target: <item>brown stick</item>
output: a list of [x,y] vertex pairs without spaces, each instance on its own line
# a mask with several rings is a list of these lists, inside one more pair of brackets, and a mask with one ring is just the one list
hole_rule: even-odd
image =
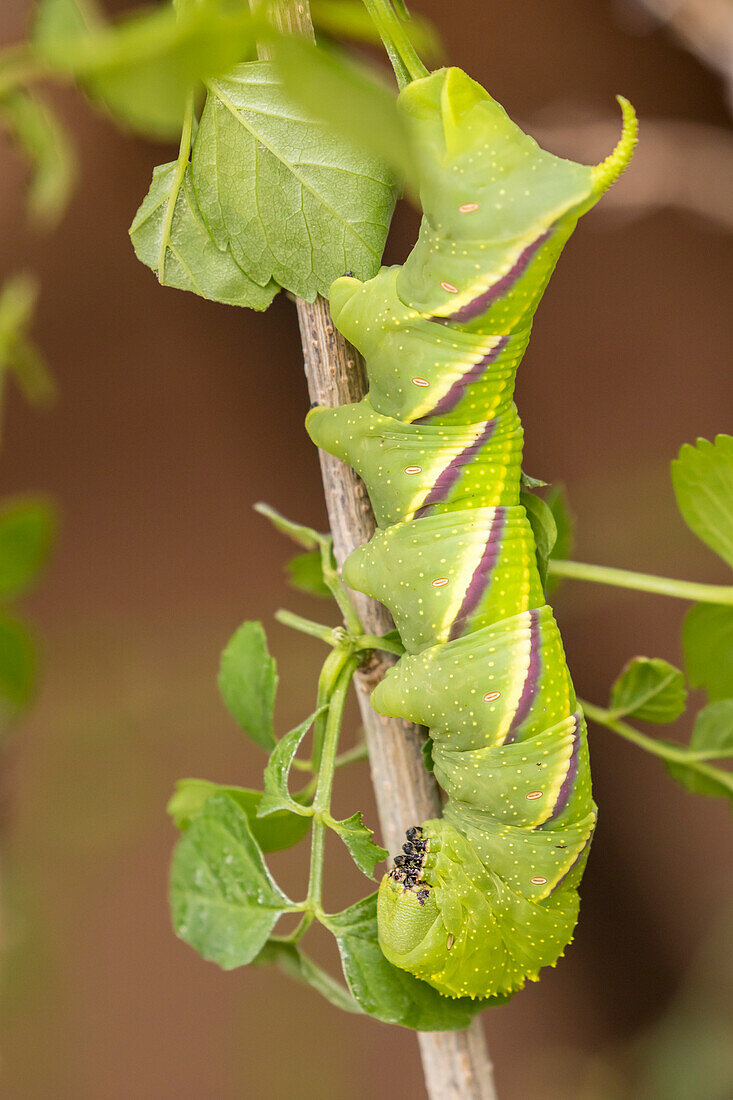
[[[441,814],[438,785],[424,767],[422,749],[426,731],[410,723],[378,715],[371,706],[370,694],[395,658],[375,655],[367,666],[356,673],[355,684],[369,752],[371,772],[383,838],[390,851],[399,851],[407,827]],[[363,359],[335,329],[326,301],[319,297],[314,304],[296,300],[310,400],[330,408],[362,399],[368,387]],[[496,1100],[491,1062],[479,1019],[463,1032],[421,1032],[418,1037],[427,1091],[430,1100]],[[376,527],[366,489],[353,470],[337,459],[320,450],[322,477],[335,554],[339,568],[355,547],[369,541]],[[279,29],[314,37],[307,0],[279,0],[269,8],[271,18]],[[383,634],[393,626],[389,613],[381,605],[357,592],[352,595],[366,633]],[[267,56],[266,48],[259,55]]]
[[[376,714],[369,700],[374,687],[384,675],[393,659],[375,655],[368,666],[356,674],[355,681],[369,752],[371,771],[384,842],[392,852],[399,850],[406,828],[440,814],[440,802],[437,783],[423,765],[422,746],[425,731],[409,722]],[[312,305],[298,299],[297,307],[310,400],[331,407],[362,399],[367,387],[363,360],[335,329],[326,302],[320,298]],[[476,1020],[466,1031],[420,1033],[418,1038],[429,1100],[496,1100],[491,1063],[480,1021]],[[341,565],[352,549],[370,539],[376,526],[365,487],[352,469],[337,459],[320,450],[322,477],[337,563]],[[356,592],[353,596],[366,633],[383,634],[393,625],[384,607]]]

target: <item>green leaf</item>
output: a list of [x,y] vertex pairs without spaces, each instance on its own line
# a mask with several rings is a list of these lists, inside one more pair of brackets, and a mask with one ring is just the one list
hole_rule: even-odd
[[39,497],[21,497],[0,502],[0,601],[16,598],[26,593],[35,582],[46,560],[56,534],[56,514],[49,502]]
[[520,472],[520,487],[531,491],[540,488],[544,488],[550,484],[542,479],[538,479],[526,474],[523,469]]
[[293,760],[300,744],[316,718],[329,707],[323,706],[313,713],[299,725],[282,737],[271,753],[264,774],[264,793],[258,812],[260,818],[277,810],[286,809],[295,814],[312,817],[313,808],[304,806],[298,802],[289,794],[288,779]]
[[541,581],[544,587],[547,577],[547,565],[557,538],[557,528],[553,514],[547,503],[541,498],[526,490],[520,490],[520,502],[525,508],[535,539],[537,563]]
[[571,510],[565,486],[560,483],[551,487],[546,500],[555,522],[556,530],[556,539],[551,551],[550,556],[557,559],[568,559],[573,549],[575,518]]
[[209,797],[215,793],[223,793],[232,798],[247,816],[250,829],[254,838],[264,852],[276,851],[288,848],[299,842],[309,831],[310,823],[306,818],[288,811],[277,811],[265,818],[257,818],[257,812],[264,792],[233,786],[227,786],[201,779],[184,779],[177,782],[175,791],[167,806],[167,811],[171,816],[176,827],[181,831],[185,831],[193,820],[203,809]]
[[323,572],[321,554],[318,550],[298,555],[289,561],[286,566],[289,582],[294,588],[319,597],[330,597],[331,593],[323,578]]
[[[724,699],[708,705],[698,713],[689,748],[692,752],[719,752],[722,756],[733,752],[733,699]],[[675,763],[666,762],[667,769],[672,776],[692,792],[715,797],[726,797],[733,800],[733,774],[718,768],[701,768]]]
[[58,223],[68,204],[75,180],[76,167],[73,153],[65,132],[50,109],[33,93],[23,90],[8,95],[0,101],[0,123],[7,127],[13,139],[29,159],[31,168],[27,191],[27,204],[30,218],[44,229],[50,229]]
[[31,697],[35,680],[36,664],[35,648],[32,639],[23,623],[3,613],[0,617],[0,721],[8,721],[27,705]]
[[274,58],[287,95],[313,118],[322,120],[334,134],[351,143],[355,142],[369,156],[393,169],[399,179],[407,181],[417,194],[418,181],[411,133],[404,116],[398,111],[396,94],[378,79],[374,72],[350,58],[342,52],[318,46],[302,37],[282,36],[274,42]]
[[614,718],[630,716],[642,721],[657,723],[673,722],[684,712],[687,694],[683,672],[661,658],[649,658],[640,656],[630,659],[611,688],[610,709]]
[[688,678],[692,686],[705,689],[711,701],[733,697],[733,607],[697,603],[687,614],[683,627],[682,639]]
[[249,278],[237,263],[228,248],[220,249],[214,242],[203,221],[196,200],[189,168],[181,175],[177,161],[155,167],[150,189],[138,211],[130,229],[130,235],[137,258],[155,273],[162,285],[193,292],[206,299],[261,310],[266,309],[279,289],[273,281],[262,287]]
[[423,764],[428,772],[433,773],[434,771],[433,746],[432,738],[428,736],[425,739],[422,745]]
[[219,689],[225,704],[231,715],[245,733],[260,746],[268,750],[275,746],[274,729],[274,705],[278,679],[275,660],[269,654],[264,630],[260,622],[245,622],[235,633],[222,654],[218,680]]
[[286,97],[271,62],[238,65],[226,78],[210,82],[208,95],[194,142],[192,160],[193,179],[201,213],[219,248],[231,247],[234,257],[252,279],[264,286],[272,279],[301,298],[313,301],[317,293],[326,295],[333,280],[348,271],[365,280],[378,270],[395,200],[395,184],[381,166],[333,134],[323,123],[315,121]]
[[43,0],[38,11],[33,42],[38,59],[52,71],[77,79],[90,99],[105,107],[115,119],[144,136],[161,139],[178,137],[188,98],[199,82],[227,70],[254,48],[255,22],[247,9],[228,10],[226,3],[209,0],[174,11],[169,5],[127,15],[114,25],[105,24],[98,8],[88,0]]
[[34,278],[25,274],[18,274],[6,280],[0,291],[0,371],[12,371],[18,384],[29,402],[36,404],[47,404],[54,395],[55,387],[42,356],[28,335],[32,321],[38,294],[38,285]]
[[362,1011],[348,990],[318,966],[294,944],[270,940],[253,961],[255,965],[276,965],[289,977],[314,989],[333,1005],[343,1011],[360,1014]]
[[308,550],[317,549],[326,540],[331,541],[331,535],[322,534],[312,528],[297,523],[288,519],[272,507],[264,502],[259,502],[254,505],[255,511],[269,520],[277,530]]
[[389,854],[386,850],[372,841],[373,831],[363,824],[362,812],[357,812],[350,817],[342,820],[336,820],[329,816],[324,818],[327,825],[339,836],[346,846],[358,868],[369,878],[374,878],[374,869],[376,864],[386,859]]
[[685,444],[671,466],[673,486],[680,512],[687,525],[700,539],[733,567],[733,436],[720,434],[713,443],[700,437],[695,445]]
[[175,933],[205,958],[228,970],[251,962],[260,952],[280,916],[293,906],[270,876],[259,847],[251,834],[246,813],[227,795],[217,794],[209,799],[201,813],[196,816],[179,842],[174,853],[171,878],[171,906]]
[[354,998],[365,1012],[381,1021],[419,1030],[454,1030],[467,1027],[475,1015],[490,1004],[504,1003],[506,997],[483,1000],[444,997],[426,983],[389,963],[379,947],[377,936],[376,905],[375,893],[345,910],[327,918],[327,925],[336,938],[345,978]]

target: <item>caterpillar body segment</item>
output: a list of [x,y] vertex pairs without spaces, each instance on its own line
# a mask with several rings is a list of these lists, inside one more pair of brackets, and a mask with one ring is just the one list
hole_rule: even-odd
[[403,266],[384,268],[367,284],[343,277],[330,290],[335,325],[366,357],[370,386],[368,397],[356,405],[310,411],[306,427],[317,445],[353,465],[367,485],[379,528],[371,542],[355,551],[343,567],[345,583],[380,600],[391,610],[407,652],[372,694],[375,710],[429,726],[436,777],[447,794],[444,816],[408,830],[407,841],[379,888],[379,941],[387,958],[451,996],[487,997],[511,994],[562,955],[578,919],[578,888],[595,826],[585,722],[578,706],[558,630],[538,575],[533,534],[519,496],[523,434],[513,397],[516,372],[529,339],[532,317],[561,250],[578,220],[628,162],[636,136],[634,110],[623,100],[624,132],[615,152],[596,169],[563,160],[541,150],[478,85],[457,69],[446,69],[406,87],[399,101],[414,131],[419,157],[423,219],[419,240]]

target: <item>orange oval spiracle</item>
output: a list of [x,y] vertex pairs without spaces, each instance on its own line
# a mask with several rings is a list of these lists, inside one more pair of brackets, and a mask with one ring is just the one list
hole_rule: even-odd
[[463,214],[468,213],[474,212],[479,209],[479,204],[475,202],[470,202],[461,205],[458,209],[459,213]]
[[458,288],[452,284],[445,281],[441,281],[440,285],[446,292],[454,294],[458,293]]
[[535,800],[538,798],[542,797],[543,793],[542,791],[534,791],[527,793],[526,800]]
[[543,885],[547,883],[547,878],[539,876],[541,877],[534,877],[530,879],[531,884],[536,885]]
[[418,377],[413,377],[411,380],[414,385],[423,388],[430,386],[430,382],[424,378]]
[[499,691],[488,692],[488,693],[484,695],[483,700],[486,702],[490,702],[500,698],[501,694]]
[[409,466],[404,469],[404,472],[409,475],[418,474],[422,472],[422,467],[418,465]]
[[449,583],[449,579],[444,577],[445,578],[438,578],[432,581],[432,586],[435,588],[443,587],[445,585]]

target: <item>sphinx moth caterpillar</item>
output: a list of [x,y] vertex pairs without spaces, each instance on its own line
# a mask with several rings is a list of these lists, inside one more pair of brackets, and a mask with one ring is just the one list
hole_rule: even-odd
[[393,615],[407,653],[372,694],[375,710],[428,726],[436,777],[447,796],[443,817],[409,829],[403,851],[379,886],[379,942],[387,958],[450,996],[486,997],[514,992],[561,956],[572,937],[578,914],[578,890],[597,816],[592,797],[585,721],[577,703],[558,629],[538,575],[533,534],[519,497],[523,433],[513,398],[515,376],[529,339],[532,318],[564,244],[583,215],[620,174],[633,152],[638,127],[632,106],[619,96],[624,128],[616,150],[601,164],[590,168],[544,152],[476,82],[454,67],[409,84],[398,99],[416,139],[423,215],[418,241],[403,266],[386,267],[365,284],[346,276],[332,284],[330,302],[335,325],[366,357],[370,390],[359,404],[310,410],[306,424],[314,443],[352,465],[367,485],[379,527],[374,538],[351,555],[342,570],[346,584],[383,602]]

